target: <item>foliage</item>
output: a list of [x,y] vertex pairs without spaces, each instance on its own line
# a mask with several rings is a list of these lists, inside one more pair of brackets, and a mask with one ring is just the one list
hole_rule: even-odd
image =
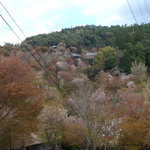
[[[82,131],[83,133],[82,134],[84,135],[82,140],[80,141],[85,141],[85,147],[90,150],[95,150],[98,146],[100,147],[105,145],[105,138],[108,140],[106,146],[109,142],[111,143],[108,139],[112,140],[114,138],[115,132],[113,134],[112,130],[112,126],[113,118],[109,110],[109,102],[108,104],[106,98],[103,93],[104,92],[100,93],[98,90],[98,92],[94,92],[92,87],[89,83],[84,85],[74,92],[69,99],[68,102],[67,108],[69,112],[69,114],[73,116],[84,130]],[[86,140],[86,141],[84,140],[85,138]]]
[[120,68],[121,68],[123,72],[130,73],[131,71],[132,62],[137,61],[138,63],[141,62],[145,63],[145,51],[142,43],[138,42],[138,43],[135,44],[137,45],[132,45],[131,43],[127,43],[127,47],[120,63]]
[[121,127],[121,131],[120,133],[121,135],[119,139],[119,146],[126,149],[131,149],[136,150],[141,149],[143,148],[145,144],[145,140],[148,135],[150,126],[149,121],[150,111],[149,109],[150,105],[146,103],[143,95],[134,93],[126,92],[121,96],[123,99],[124,100],[121,107],[121,120],[119,124],[120,129]]
[[117,66],[117,62],[118,50],[112,47],[108,46],[103,48],[102,48],[98,51],[101,51],[103,57],[104,65],[104,70],[110,70]]
[[[136,150],[145,148],[149,146],[150,132],[150,85],[147,73],[150,66],[150,45],[149,30],[150,24],[145,24],[138,27],[143,27],[144,41],[136,26],[137,25],[125,26],[113,26],[109,27],[95,26],[84,26],[67,29],[54,33],[38,35],[24,40],[28,45],[29,41],[41,55],[48,65],[44,65],[32,47],[31,48],[37,59],[42,63],[49,75],[45,79],[45,75],[35,60],[30,56],[29,52],[19,50],[24,50],[23,45],[14,45],[7,43],[0,48],[0,53],[1,57],[0,64],[0,149],[14,148],[16,146],[23,147],[27,139],[31,141],[32,133],[38,134],[40,140],[47,143],[53,149],[60,149],[61,145],[67,146],[71,149],[80,149],[85,148],[89,150],[113,148]],[[88,51],[95,52],[98,50],[96,57],[87,63],[84,56]],[[81,53],[78,66],[74,66],[75,60],[71,57],[71,53]],[[39,99],[44,100],[44,109]],[[92,82],[89,81],[86,75],[90,78]],[[27,61],[32,67],[26,64]],[[9,57],[14,55],[19,57]]]
[[49,50],[48,47],[44,46],[39,46],[35,48],[37,49],[36,50],[39,52],[43,52],[43,53],[48,51]]
[[[108,46],[119,46],[120,49],[124,49],[125,47],[125,43],[127,43],[129,41],[134,44],[137,42],[141,41],[141,35],[139,35],[139,31],[137,31],[137,26],[110,26],[112,27],[102,26],[87,25],[85,26],[79,26],[74,28],[62,29],[63,30],[59,32],[55,32],[48,34],[42,34],[28,38],[26,39],[27,43],[29,41],[35,46],[51,46],[56,45],[60,42],[64,41],[65,42],[67,47],[73,46],[79,48],[81,47],[85,49],[90,49],[94,47],[97,48]],[[148,33],[147,35],[149,25],[147,24],[142,26],[146,28],[145,29],[143,32],[145,31],[146,36],[148,39]]]
[[105,59],[102,51],[100,49],[99,51],[95,57],[93,61],[93,67],[98,69],[99,71],[102,70],[103,70],[104,66],[104,59]]
[[[99,71],[104,70],[106,71],[111,70],[117,66],[118,66],[118,62],[119,52],[118,50],[112,47],[108,46],[107,47],[101,48],[99,50],[93,61],[92,68],[91,67],[91,72],[87,72],[88,75],[91,79],[91,77],[95,77],[97,75]],[[86,71],[88,71],[87,69]]]
[[147,66],[146,68],[145,64],[141,63],[143,62],[138,63],[135,61],[136,62],[132,62],[131,73],[134,75],[137,82],[141,82],[140,83],[145,81],[147,76]]
[[[92,52],[95,48],[94,52],[97,49],[102,49],[106,47],[111,47],[116,49],[115,53],[109,50],[109,52],[106,51],[104,56],[103,57],[107,58],[105,64],[105,70],[109,70],[115,67],[119,67],[122,72],[129,73],[131,72],[131,68],[132,62],[136,61],[139,62],[143,62],[149,69],[150,65],[150,53],[149,46],[150,48],[149,42],[150,44],[149,32],[149,28],[150,24],[143,24],[138,27],[145,29],[141,31],[143,31],[144,41],[141,35],[137,29],[137,25],[126,26],[113,26],[109,27],[105,26],[95,26],[93,25],[81,26],[69,29],[61,29],[63,30],[59,32],[55,32],[48,34],[42,34],[35,36],[30,37],[25,40],[24,42],[28,44],[28,43],[33,45],[37,50],[50,53],[57,48],[57,51],[65,52],[65,48],[69,48],[72,52],[78,53],[78,52],[82,54],[82,50],[85,49]],[[5,49],[4,53],[5,55],[9,55],[14,51],[18,51],[19,46],[6,43],[7,44],[1,47]],[[25,49],[21,43],[20,47],[23,51]],[[123,54],[121,57],[117,55],[121,54]]]
[[10,54],[10,53],[7,49],[3,48],[0,48],[0,52],[3,56],[4,54],[4,57],[8,57]]
[[63,143],[69,145],[69,146],[78,147],[85,147],[86,140],[84,128],[78,123],[70,123],[65,126],[64,134]]
[[60,146],[63,136],[64,124],[67,117],[66,111],[63,108],[59,103],[55,102],[50,102],[52,103],[47,104],[43,110],[43,111],[40,116],[40,121],[41,119],[42,123],[40,127],[41,128],[40,131],[39,135],[43,142],[46,142],[50,145],[48,146],[52,146],[54,150],[58,148]]
[[35,75],[29,65],[25,64],[15,57],[9,57],[11,58],[6,58],[1,60],[0,63],[0,115],[0,147],[4,147],[5,148],[9,147],[13,148],[17,142],[24,140],[24,137],[28,136],[29,137],[31,133],[35,132],[37,129],[37,124],[38,120],[37,118],[42,108],[42,104],[38,99],[34,99],[39,95],[39,90],[35,84],[32,82],[35,81]]

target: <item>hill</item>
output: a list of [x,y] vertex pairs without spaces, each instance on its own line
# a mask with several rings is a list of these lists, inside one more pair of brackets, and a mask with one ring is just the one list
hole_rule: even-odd
[[56,45],[60,42],[62,41],[66,43],[67,47],[74,46],[80,48],[90,49],[94,47],[98,48],[106,46],[119,46],[119,48],[124,49],[125,47],[125,43],[129,42],[133,44],[137,43],[138,41],[142,41],[142,36],[141,32],[143,33],[146,40],[150,40],[150,37],[148,36],[150,32],[150,24],[146,24],[138,26],[136,25],[128,26],[118,26],[120,25],[108,27],[106,26],[96,26],[94,25],[80,26],[73,28],[69,28],[63,29],[59,32],[55,32],[47,34],[42,34],[30,37],[25,40],[25,41],[29,41],[35,46],[51,46]]
[[30,37],[25,40],[26,43],[30,42],[34,47],[43,46],[50,47],[56,45],[57,45],[61,42],[65,43],[67,48],[74,47],[78,48],[77,49],[77,53],[82,53],[84,49],[85,50],[91,51],[93,47],[94,48],[98,51],[99,48],[104,48],[102,47],[110,46],[118,49],[124,54],[119,65],[122,69],[125,72],[129,72],[129,68],[131,67],[131,62],[136,61],[145,63],[148,68],[150,68],[150,35],[149,37],[150,31],[150,24],[146,24],[138,25],[134,24],[136,25],[126,26],[128,25],[120,26],[119,25],[110,27],[104,26],[98,26],[92,25],[80,26],[73,28],[63,29],[59,32],[55,32],[47,34],[42,34],[35,36]]

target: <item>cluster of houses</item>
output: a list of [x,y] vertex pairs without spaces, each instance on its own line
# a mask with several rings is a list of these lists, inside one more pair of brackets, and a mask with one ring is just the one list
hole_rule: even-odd
[[60,44],[59,43],[56,47],[56,45],[52,46],[52,50],[53,48],[52,52],[55,53],[60,53],[60,54],[62,53],[64,57],[71,56],[71,57],[73,60],[75,65],[78,65],[79,62],[81,62],[81,60],[88,63],[92,63],[91,62],[95,56],[96,56],[97,52],[89,52],[82,54],[80,54],[76,53],[77,49],[76,47],[65,48]]
[[71,56],[73,60],[75,65],[78,65],[79,61],[80,63],[82,59],[83,61],[89,63],[90,65],[97,53],[95,52],[93,53],[87,53],[83,55],[80,55],[76,53],[71,53]]

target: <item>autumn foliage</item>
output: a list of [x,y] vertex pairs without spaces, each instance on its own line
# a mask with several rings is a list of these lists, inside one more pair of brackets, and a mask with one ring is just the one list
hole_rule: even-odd
[[63,142],[66,144],[71,145],[69,146],[83,147],[85,146],[86,140],[85,131],[83,127],[78,123],[73,123],[66,125],[64,132],[64,137]]
[[[42,56],[49,62],[48,66],[44,65],[45,70],[50,73],[45,73],[41,69],[37,69],[32,61],[28,61],[30,57],[28,53],[24,52],[20,55],[16,53],[17,57],[12,57],[10,52],[10,57],[4,58],[1,55],[0,64],[0,149],[5,150],[17,148],[21,148],[24,149],[27,145],[32,144],[36,141],[48,144],[48,149],[59,150],[68,148],[74,150],[80,149],[89,150],[97,150],[102,149],[107,150],[111,149],[126,150],[148,150],[150,141],[150,82],[146,71],[146,67],[141,63],[134,63],[131,69],[132,74],[127,75],[118,71],[117,67],[108,72],[101,70],[95,79],[90,81],[81,64],[87,65],[86,64],[79,62],[80,66],[75,66],[72,57],[67,56],[70,55],[65,52],[65,47],[62,47],[63,43],[58,46],[60,53],[54,52],[55,48],[51,52],[51,56],[47,57],[48,53],[44,53],[45,49],[44,47],[38,47],[37,49]],[[106,70],[113,67],[109,66],[117,63],[113,58],[119,55],[116,50],[114,54],[111,58],[112,64],[109,61],[101,59],[101,56],[96,58],[94,62],[95,67],[101,67],[100,64],[107,65]],[[105,61],[105,64],[102,63],[101,60]],[[63,58],[64,52],[66,57]],[[27,53],[25,57],[23,53]]]
[[1,147],[6,146],[12,147],[21,140],[21,141],[24,140],[24,137],[28,136],[37,129],[37,117],[42,107],[41,103],[39,100],[35,99],[39,92],[38,86],[34,83],[35,79],[35,75],[33,71],[30,66],[20,61],[18,58],[14,57],[9,57],[11,58],[7,58],[0,60],[0,145]]
[[133,150],[142,149],[145,147],[143,146],[147,146],[146,139],[147,139],[149,135],[150,123],[150,104],[145,102],[144,97],[144,95],[140,94],[127,92],[127,93],[122,94],[122,97],[121,95],[124,104],[122,105],[120,110],[122,111],[121,116],[121,122],[118,124],[121,130],[121,135],[119,140],[119,144],[123,149],[123,147],[127,149]]

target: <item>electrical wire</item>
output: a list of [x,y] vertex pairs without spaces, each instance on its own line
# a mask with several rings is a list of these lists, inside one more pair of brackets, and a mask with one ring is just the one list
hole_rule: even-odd
[[55,83],[51,77],[50,78],[49,74],[43,66],[39,61],[30,50],[27,45],[23,42],[22,41],[21,39],[18,35],[9,24],[1,14],[0,15],[0,16],[2,19],[10,29],[15,35],[18,39],[21,43],[22,42],[22,43],[24,46],[30,53],[38,63],[42,69],[43,69],[46,74],[51,80],[51,81]]
[[144,3],[148,13],[148,14],[150,18],[150,11],[147,4],[146,0],[144,0]]
[[130,3],[129,0],[127,0],[128,5],[132,14],[137,25],[138,25],[138,22],[132,8]]
[[26,36],[25,33],[23,31],[19,26],[15,20],[14,19],[6,8],[0,0],[1,7],[2,6],[9,16],[13,21],[19,29],[23,34],[26,38]]
[[[54,83],[56,83],[54,84],[58,86],[56,87],[59,87],[59,83],[57,78],[57,74],[53,71],[50,69],[48,65],[40,54],[34,47],[30,42],[29,44],[29,41],[27,41],[28,43],[27,44],[33,48],[36,52],[38,56],[39,56],[42,61],[46,66],[49,70],[56,80]],[[20,31],[24,36],[27,40],[27,36],[26,35],[21,28],[17,23],[16,21],[12,16],[8,10],[0,0],[1,7],[2,6],[9,16],[13,21]],[[13,31],[13,32],[24,46],[25,46],[26,50],[27,48],[29,52],[30,49],[27,47],[26,43],[22,42],[22,41],[19,37],[14,31],[14,30],[11,29],[13,28],[10,28],[10,26],[9,24],[6,25],[9,25],[9,28]],[[36,60],[37,62],[38,60],[38,64],[39,63],[38,59],[33,55],[35,54],[31,54],[31,50],[30,52],[30,53]],[[44,67],[43,67],[41,63],[39,64],[42,68],[42,69],[46,71]],[[48,77],[49,74],[50,73],[46,73]]]
[[144,21],[143,23],[146,23],[146,21],[142,10],[140,5],[139,0],[137,0],[137,4],[140,11],[142,17]]
[[141,33],[143,39],[144,41],[144,34],[140,27],[139,26],[138,22],[135,15],[131,5],[129,1],[130,0],[126,0],[132,14],[135,21],[136,22],[138,31]]
[[[0,0],[1,7],[2,6],[9,16],[13,21],[20,31],[24,36],[27,40],[27,36],[26,35],[16,21],[12,16],[8,10]],[[48,65],[40,54],[34,47],[31,43],[29,43],[30,45],[36,52],[40,58],[46,66],[48,68],[50,67]],[[53,74],[56,79],[57,77],[56,73],[54,73],[54,72],[50,70],[52,74]],[[15,35],[16,35],[16,34],[15,33]],[[17,35],[17,37],[18,37],[18,36]],[[19,38],[19,40],[20,40],[20,39]]]

